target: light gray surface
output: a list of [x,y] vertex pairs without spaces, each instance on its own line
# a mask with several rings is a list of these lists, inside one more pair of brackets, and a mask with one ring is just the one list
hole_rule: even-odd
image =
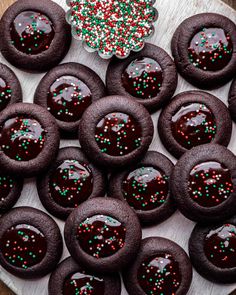
[[[227,16],[236,22],[236,13],[234,10],[217,0],[157,0],[156,7],[159,12],[159,18],[156,24],[156,31],[150,42],[163,48],[170,53],[170,40],[178,24],[187,17],[200,12],[217,12]],[[172,217],[162,224],[143,230],[143,237],[154,236],[161,236],[169,238],[176,242],[186,250],[187,250],[188,239],[194,225],[194,223],[188,220],[177,211]],[[38,280],[26,281],[15,277],[0,268],[0,278],[13,288],[18,295],[47,295],[47,288],[48,276]],[[90,54],[86,52],[78,41],[73,41],[72,46],[64,62],[72,61],[84,64],[96,71],[104,80],[108,61],[101,60],[96,54]],[[188,295],[226,295],[236,287],[236,284],[228,285],[219,285],[209,282],[201,277],[194,271],[193,281]],[[33,95],[37,85],[43,75],[41,74],[27,74],[10,66],[14,69],[22,84],[24,99],[25,102],[32,102]],[[44,210],[38,198],[37,192],[34,179],[25,180],[25,185],[21,196],[16,206],[28,205],[34,207]],[[152,116],[155,128],[154,138],[152,143],[150,149],[164,153],[168,156],[175,162],[174,158],[169,155],[160,142],[156,128],[159,111]],[[227,97],[230,84],[227,85],[217,90],[210,92],[217,96],[227,104]],[[180,77],[177,92],[178,93],[187,90],[196,89],[181,78]],[[233,129],[233,136],[229,146],[232,151],[236,152],[236,142],[235,138],[236,132],[234,124]],[[62,141],[60,146],[79,145],[78,141]],[[66,9],[65,0],[55,0],[62,6]],[[63,233],[63,222],[56,219]],[[63,258],[69,255],[67,251],[64,247]],[[1,55],[0,62],[7,63]],[[128,294],[123,287],[122,295]]]

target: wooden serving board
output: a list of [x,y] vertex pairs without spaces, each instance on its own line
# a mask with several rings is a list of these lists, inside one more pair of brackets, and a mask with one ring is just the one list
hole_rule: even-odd
[[[203,12],[215,12],[223,14],[236,22],[236,12],[222,2],[218,0],[157,0],[155,5],[159,13],[159,18],[155,25],[156,31],[150,42],[163,48],[170,54],[170,40],[177,26],[186,18],[192,15]],[[195,223],[187,219],[177,211],[171,218],[159,225],[144,229],[143,232],[143,237],[154,236],[160,236],[172,239],[187,251],[188,249],[188,240]],[[49,276],[36,280],[28,281],[17,278],[8,273],[0,267],[0,278],[9,286],[14,290],[17,295],[46,295]],[[71,48],[63,62],[78,62],[86,65],[98,73],[104,81],[108,61],[103,60],[95,54],[90,54],[86,52],[78,41],[73,40]],[[194,271],[193,280],[188,295],[226,295],[236,288],[236,284],[226,285],[222,285],[214,284],[206,280]],[[0,55],[0,62],[7,64],[15,71],[22,85],[25,102],[32,102],[35,89],[43,75],[25,73],[9,65],[4,58]],[[16,206],[28,205],[45,211],[39,200],[34,179],[27,179],[20,198]],[[156,129],[159,111],[152,116],[155,129],[154,139],[150,147],[151,150],[155,150],[164,154],[176,162],[174,158],[170,156],[161,143]],[[217,90],[211,92],[227,104],[227,98],[230,84],[227,85]],[[179,77],[177,93],[195,88]],[[236,130],[234,124],[233,129],[233,136],[230,143],[229,148],[236,153]],[[71,141],[61,140],[61,147],[72,145],[80,145],[77,140]],[[54,0],[66,10],[67,11],[66,0]],[[62,233],[64,224],[61,220],[56,219]],[[68,252],[65,246],[62,259],[68,256]],[[122,295],[126,295],[127,293],[123,286],[122,291]],[[0,4],[7,3],[8,0],[0,0]]]

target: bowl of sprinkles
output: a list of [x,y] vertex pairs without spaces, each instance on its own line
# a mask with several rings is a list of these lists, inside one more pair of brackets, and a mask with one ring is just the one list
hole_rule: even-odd
[[114,55],[119,58],[126,58],[130,53],[130,51],[140,51],[144,46],[145,40],[153,35],[154,31],[153,23],[157,20],[158,14],[157,10],[153,7],[155,1],[151,0],[85,0],[67,0],[67,4],[70,8],[66,16],[68,23],[71,25],[73,38],[83,41],[84,48],[89,52],[93,52],[97,51],[100,56],[105,59],[109,59]]

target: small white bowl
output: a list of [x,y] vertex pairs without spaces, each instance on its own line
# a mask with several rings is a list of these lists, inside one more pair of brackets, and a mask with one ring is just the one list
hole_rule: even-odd
[[[133,51],[138,52],[144,47],[145,41],[153,35],[155,30],[153,24],[158,19],[158,11],[153,6],[156,0],[86,0],[67,0],[67,4],[70,8],[66,14],[66,20],[71,26],[72,34],[75,39],[81,40],[84,48],[89,52],[98,52],[99,56],[104,59],[108,59],[115,55],[118,58],[123,59],[129,56],[130,52]],[[121,30],[123,34],[123,38],[126,42],[122,44],[120,41],[120,50],[118,50],[113,41],[113,45],[106,46],[108,42],[113,40],[117,41],[117,39],[111,39],[111,34],[107,34],[109,25],[109,22],[115,28],[112,37],[116,36],[120,40],[120,36],[116,31]],[[90,15],[90,8],[86,6],[94,6],[99,5],[99,10],[100,16]],[[119,10],[121,16],[119,20],[115,19],[116,17],[115,12],[110,13],[109,5],[115,5],[116,11]],[[87,32],[91,32],[91,31],[98,46],[90,46],[92,41]],[[104,20],[103,16],[104,12],[109,14],[110,18]],[[96,36],[97,27],[102,35],[102,37]],[[105,47],[101,48],[98,47],[105,43]],[[129,13],[133,8],[133,14]],[[128,34],[130,41],[126,39]],[[135,26],[130,25],[133,22]],[[93,24],[89,23],[90,19]],[[84,17],[84,20],[80,19]],[[124,26],[123,29],[120,27]]]

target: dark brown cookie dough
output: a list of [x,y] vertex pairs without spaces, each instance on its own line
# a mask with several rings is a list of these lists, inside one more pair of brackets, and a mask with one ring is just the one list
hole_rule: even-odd
[[106,76],[106,83],[108,94],[112,95],[116,94],[126,96],[135,99],[147,108],[150,112],[154,112],[166,104],[173,95],[177,86],[177,74],[174,62],[168,54],[162,49],[152,44],[147,43],[142,51],[130,54],[128,58],[121,60],[115,57],[112,58],[109,64]]
[[105,86],[99,76],[91,69],[81,64],[80,63],[68,63],[62,64],[54,68],[43,77],[36,90],[34,97],[34,102],[46,108],[56,119],[59,127],[63,136],[76,136],[80,119],[85,109],[95,101],[105,96]]
[[172,52],[177,68],[180,73],[187,81],[196,86],[203,89],[213,89],[218,88],[225,84],[232,79],[235,74],[236,68],[236,25],[228,18],[222,15],[213,13],[203,13],[201,14],[195,15],[183,21],[173,35],[171,46]]
[[154,151],[148,151],[144,158],[137,164],[127,169],[112,175],[109,180],[109,191],[108,195],[127,202],[134,210],[138,216],[142,224],[149,225],[159,223],[170,217],[175,210],[174,200],[172,198],[169,181],[174,165],[166,156]]
[[9,105],[13,103],[20,102],[22,101],[22,91],[20,83],[17,77],[13,71],[7,66],[3,64],[0,63],[0,112],[4,109]]
[[153,291],[157,294],[167,294],[184,295],[188,292],[192,279],[192,267],[188,257],[184,250],[174,242],[165,238],[157,237],[151,237],[142,240],[142,241],[139,253],[135,261],[126,268],[123,273],[123,277],[124,283],[129,295],[137,295],[154,294]]
[[81,204],[78,208],[73,210],[66,221],[64,233],[67,247],[71,255],[79,264],[92,271],[107,273],[116,272],[127,266],[136,256],[139,249],[142,234],[140,224],[136,215],[130,207],[124,202],[111,198],[93,198]]
[[67,147],[59,150],[58,156],[54,161],[47,172],[39,176],[37,180],[37,188],[40,199],[45,208],[53,215],[62,219],[66,219],[73,209],[79,207],[81,203],[88,199],[105,195],[106,187],[106,176],[92,164],[88,160],[80,148],[72,147]]
[[2,41],[0,44],[0,50],[4,57],[13,65],[23,70],[31,72],[44,72],[57,65],[65,56],[69,49],[71,41],[71,30],[65,19],[65,11],[57,4],[50,0],[31,1],[29,0],[20,0],[22,1],[17,1],[8,8],[3,15],[0,22],[0,36]]
[[29,103],[17,103],[9,106],[1,112],[0,117],[0,164],[2,169],[8,173],[20,176],[21,177],[31,177],[43,172],[55,158],[59,147],[59,131],[55,120],[51,114],[41,106]]
[[232,118],[236,123],[236,78],[235,78],[232,83],[231,86],[229,93],[228,101],[229,105],[229,110]]
[[5,213],[13,207],[19,198],[22,190],[23,184],[23,179],[19,177],[15,178],[14,176],[7,175],[2,172],[0,175],[0,216]]
[[3,216],[0,220],[1,225],[0,230],[0,263],[6,270],[14,275],[25,279],[29,279],[41,277],[53,271],[60,259],[63,246],[60,231],[54,220],[45,213],[37,209],[29,207],[19,207],[13,209],[8,213]]
[[236,246],[236,218],[234,217],[228,220],[217,224],[207,225],[196,225],[191,235],[189,242],[189,253],[191,261],[195,269],[204,277],[209,280],[219,283],[227,284],[236,282],[236,262],[235,258]]
[[171,182],[172,192],[177,204],[178,208],[184,216],[194,221],[203,223],[216,222],[223,220],[230,217],[236,213],[236,209],[235,205],[236,199],[236,181],[235,176],[236,158],[234,154],[225,147],[215,144],[206,144],[193,148],[182,156],[175,166],[172,176]]
[[48,291],[49,295],[61,295],[84,294],[111,295],[120,295],[121,291],[121,285],[120,278],[118,274],[110,274],[106,275],[102,274],[92,273],[86,270],[78,264],[70,257],[68,257],[59,264],[54,272],[51,274],[48,287]]
[[230,140],[232,131],[232,122],[227,108],[223,102],[216,97],[206,92],[200,91],[186,91],[175,96],[171,101],[169,105],[164,108],[160,115],[158,123],[158,130],[162,143],[171,154],[178,158],[192,147],[208,143],[215,143],[227,146]]
[[81,146],[89,159],[100,166],[106,167],[109,169],[127,166],[138,161],[147,151],[153,137],[153,125],[151,117],[144,107],[132,99],[116,95],[102,98],[91,105],[84,113],[80,122],[78,134]]

